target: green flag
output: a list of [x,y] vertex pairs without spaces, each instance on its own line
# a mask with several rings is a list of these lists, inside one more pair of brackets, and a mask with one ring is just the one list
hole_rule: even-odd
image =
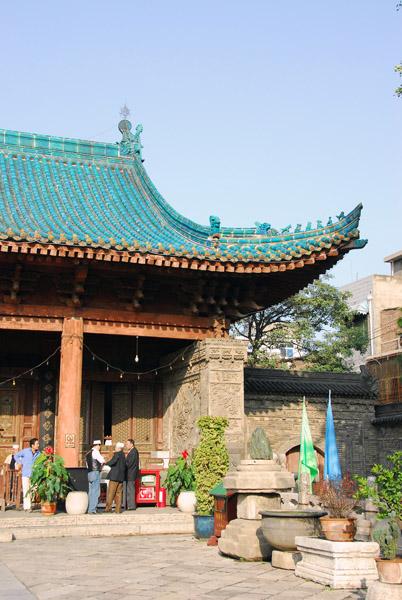
[[301,473],[309,473],[310,477],[310,494],[312,491],[312,482],[318,473],[318,470],[313,443],[311,436],[307,414],[305,404],[305,396],[303,402],[302,424],[301,431],[300,456],[299,463],[299,482]]

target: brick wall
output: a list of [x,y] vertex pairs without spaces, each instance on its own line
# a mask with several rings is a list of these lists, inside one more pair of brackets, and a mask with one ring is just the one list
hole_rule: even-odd
[[[347,473],[355,473],[361,475],[366,475],[374,463],[378,461],[378,449],[377,444],[378,430],[370,423],[374,416],[374,399],[356,398],[332,398],[332,407],[342,472]],[[302,408],[302,398],[289,396],[273,395],[246,394],[245,399],[246,429],[246,436],[248,449],[252,432],[258,427],[262,427],[270,439],[274,452],[285,454],[300,443]],[[325,447],[325,436],[327,401],[327,397],[308,399],[307,411],[314,445],[324,453]],[[386,439],[383,446],[387,446]]]

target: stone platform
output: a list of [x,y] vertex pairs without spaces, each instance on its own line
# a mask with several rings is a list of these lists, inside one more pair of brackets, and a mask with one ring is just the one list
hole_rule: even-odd
[[332,542],[322,538],[316,538],[304,536],[296,536],[297,549],[301,552],[302,560],[296,564],[295,575],[307,579],[338,589],[346,589],[367,588],[370,583],[378,579],[378,574],[375,559],[379,554],[379,545],[375,542]]
[[171,534],[194,533],[193,515],[183,513],[174,508],[169,507],[163,508],[141,507],[134,511],[124,511],[120,514],[106,513],[101,509],[97,514],[69,515],[64,512],[57,513],[53,516],[43,516],[38,508],[31,513],[14,510],[8,510],[4,513],[0,513],[0,542],[6,542],[14,540],[63,537],[111,536],[157,534]]

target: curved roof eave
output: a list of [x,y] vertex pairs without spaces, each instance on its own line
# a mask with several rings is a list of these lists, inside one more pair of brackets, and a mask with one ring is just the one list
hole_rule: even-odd
[[300,224],[294,230],[289,226],[279,231],[272,228],[269,223],[256,224],[255,228],[221,228],[219,218],[211,217],[210,227],[200,225],[182,216],[167,203],[155,188],[142,163],[140,151],[128,157],[122,156],[118,144],[105,144],[0,130],[0,240],[24,246],[30,251],[37,246],[54,248],[59,253],[70,252],[74,247],[87,255],[103,253],[117,256],[146,256],[155,261],[171,259],[174,263],[192,260],[211,265],[250,264],[276,267],[280,270],[301,266],[309,258],[322,260],[327,256],[341,255],[353,248],[363,247],[367,240],[360,240],[358,226],[362,207],[361,203],[348,214],[340,213],[334,223],[330,217],[325,227],[319,220],[314,230],[309,222],[303,231]]

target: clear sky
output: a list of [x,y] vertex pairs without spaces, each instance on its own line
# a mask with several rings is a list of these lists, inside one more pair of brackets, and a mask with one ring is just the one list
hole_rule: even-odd
[[339,286],[372,273],[390,273],[382,258],[402,249],[401,154],[402,100],[393,95],[400,81],[393,67],[402,60],[402,11],[396,12],[396,0],[340,0],[336,2],[285,0],[80,0],[2,2],[0,8],[1,91],[0,96],[0,128],[93,140],[115,142],[121,138],[117,128],[121,107],[127,102],[133,124],[143,123],[142,144],[146,170],[162,195],[177,210],[194,221],[207,225],[211,214],[220,216],[222,226],[253,226],[255,221],[269,222],[276,228],[328,219],[363,202],[361,236],[370,240],[364,250],[353,251],[332,271]]

